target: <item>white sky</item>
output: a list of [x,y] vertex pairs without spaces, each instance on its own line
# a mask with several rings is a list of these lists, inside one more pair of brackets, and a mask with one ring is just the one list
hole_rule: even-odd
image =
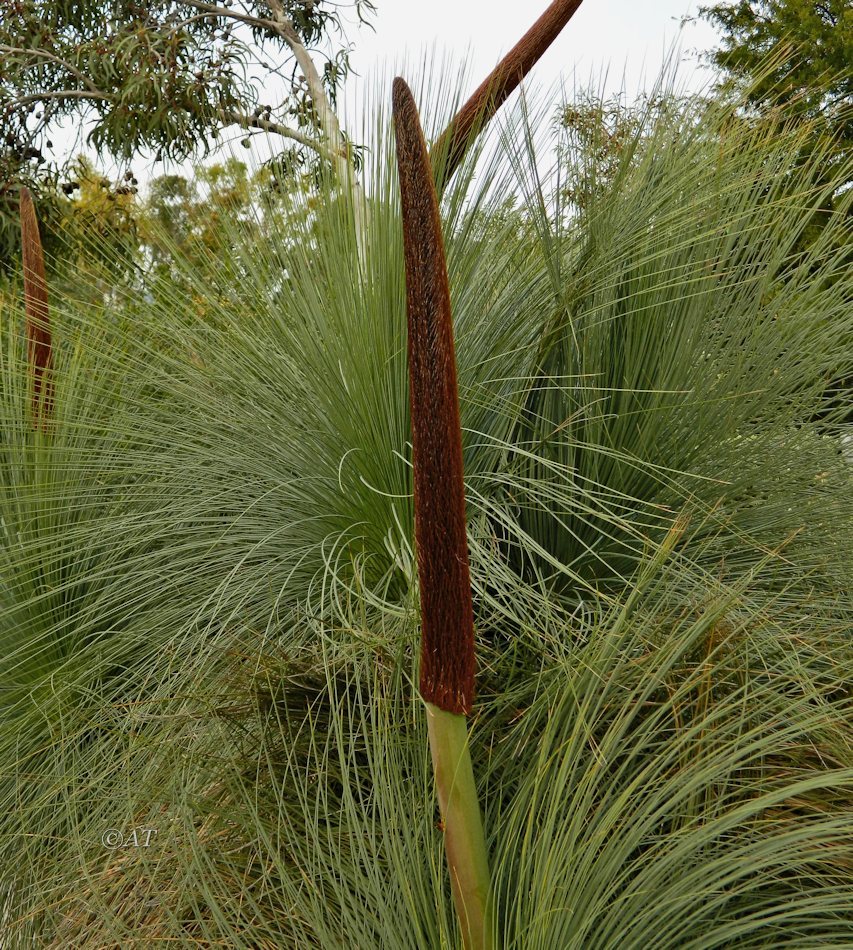
[[[563,78],[569,86],[593,87],[611,95],[624,90],[631,96],[652,85],[669,53],[677,47],[680,62],[679,79],[691,89],[706,85],[710,74],[696,63],[696,50],[706,50],[718,44],[715,31],[704,22],[679,29],[683,16],[695,14],[697,3],[686,0],[585,0],[565,29],[536,67],[530,78],[539,87],[550,87]],[[471,70],[473,89],[547,7],[547,0],[377,0],[377,13],[372,22],[374,29],[351,26],[347,35],[354,47],[350,62],[360,76],[406,57],[416,63],[421,53],[432,48],[448,52],[453,62],[465,63]],[[177,170],[188,173],[188,165],[179,169],[138,159],[133,170],[144,183],[151,176]],[[252,163],[264,159],[263,137],[252,138],[252,151],[236,150],[237,155]],[[54,134],[57,155],[76,148],[70,130]],[[235,133],[226,149],[229,153],[245,133]],[[349,109],[358,91],[357,80],[347,98]],[[116,168],[101,160],[98,164],[115,174]]]
[[[415,53],[433,43],[452,52],[457,60],[469,59],[479,83],[502,55],[507,52],[547,7],[547,0],[378,0],[374,32],[364,29],[350,34],[356,48],[352,60],[359,72],[385,59],[393,61],[404,49]],[[640,87],[644,66],[652,82],[679,32],[679,21],[686,15],[695,15],[697,4],[688,0],[585,0],[564,30],[536,67],[535,79],[545,87],[563,75],[584,80],[610,71],[609,90],[619,91],[624,69],[630,92]],[[686,28],[681,39],[683,54],[692,48],[706,49],[716,44],[716,32],[704,22]],[[685,75],[696,68],[685,69]]]

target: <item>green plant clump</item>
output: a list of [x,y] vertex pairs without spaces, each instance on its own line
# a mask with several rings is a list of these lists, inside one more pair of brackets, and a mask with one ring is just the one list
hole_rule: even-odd
[[[834,199],[835,213],[815,241],[798,241],[829,189],[817,152],[801,161],[803,129],[748,125],[724,102],[648,110],[624,142],[607,184],[569,201],[564,182],[584,182],[590,156],[565,148],[548,175],[527,101],[455,174],[441,205],[455,325],[478,669],[470,738],[494,888],[492,928],[506,950],[847,946],[853,917],[853,745],[850,571],[853,566],[853,470],[841,455],[838,394],[829,411],[824,386],[853,365],[850,193]],[[439,948],[459,946],[417,678],[418,596],[414,556],[403,249],[389,88],[383,83],[366,129],[365,217],[334,181],[260,245],[236,239],[227,268],[182,250],[180,282],[166,274],[94,295],[53,292],[54,386],[50,428],[32,428],[22,304],[5,296],[0,339],[0,944],[11,947]],[[415,95],[432,139],[451,115],[455,92],[427,73]]]

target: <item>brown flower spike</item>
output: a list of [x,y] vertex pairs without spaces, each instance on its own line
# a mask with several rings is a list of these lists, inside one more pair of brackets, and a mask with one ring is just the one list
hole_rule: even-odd
[[20,209],[26,326],[28,357],[32,381],[33,426],[37,428],[41,426],[46,428],[53,397],[51,374],[53,361],[51,331],[44,261],[41,240],[32,196],[26,187],[22,187],[20,195]]
[[435,143],[431,153],[435,163],[441,162],[439,187],[448,181],[461,162],[470,145],[553,42],[579,7],[583,0],[555,0],[498,65],[468,100]]
[[413,96],[405,81],[398,77],[393,83],[393,109],[402,206],[407,297],[408,345],[413,452],[415,524],[422,619],[422,640],[420,689],[423,699],[448,712],[465,715],[471,711],[474,695],[475,662],[472,606],[468,560],[461,434],[450,296],[437,198],[427,149]]

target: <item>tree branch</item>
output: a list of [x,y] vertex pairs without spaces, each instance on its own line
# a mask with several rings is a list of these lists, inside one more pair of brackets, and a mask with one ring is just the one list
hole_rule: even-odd
[[65,69],[86,86],[90,92],[96,93],[100,92],[92,80],[70,63],[52,54],[45,50],[35,48],[27,49],[0,44],[0,53],[15,55],[38,56],[51,61]]
[[259,26],[280,34],[278,24],[274,21],[259,17],[255,17],[237,12],[225,7],[199,0],[183,0],[187,5],[205,12],[210,15],[239,21],[252,26]]
[[333,164],[340,180],[350,190],[353,200],[353,209],[355,221],[356,239],[360,262],[364,259],[364,236],[366,225],[366,204],[364,194],[355,176],[346,141],[342,133],[338,119],[327,96],[318,72],[308,51],[302,42],[291,20],[285,15],[281,0],[266,0],[275,18],[277,32],[290,48],[305,78],[313,105],[320,131],[325,134],[333,160]]
[[117,98],[113,94],[98,92],[90,92],[82,90],[58,90],[31,94],[14,99],[15,105],[25,105],[47,99],[82,99],[108,101],[113,101]]
[[290,48],[305,78],[319,125],[328,138],[331,150],[339,156],[335,163],[345,162],[348,166],[348,152],[337,117],[332,108],[313,60],[301,40],[292,22],[285,14],[280,0],[266,0],[274,15],[276,31]]
[[333,163],[336,156],[320,141],[294,129],[260,117],[246,115],[235,111],[223,113],[223,120],[236,124],[246,129],[260,129],[293,140],[314,151],[323,158]]
[[289,47],[306,81],[316,117],[318,129],[327,138],[329,156],[341,181],[346,183],[353,189],[356,199],[356,216],[361,218],[364,199],[359,185],[354,179],[348,147],[337,117],[326,94],[322,81],[310,54],[298,34],[293,23],[287,16],[280,0],[265,0],[273,15],[273,19],[249,16],[204,0],[183,0],[191,7],[222,18],[228,18],[270,30],[279,36]]

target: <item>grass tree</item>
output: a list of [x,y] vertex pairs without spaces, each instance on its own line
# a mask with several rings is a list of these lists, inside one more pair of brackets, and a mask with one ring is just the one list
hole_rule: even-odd
[[[475,145],[445,185],[440,210],[455,342],[477,687],[466,744],[480,800],[492,898],[484,919],[504,948],[843,946],[851,913],[850,569],[853,556],[849,465],[844,462],[822,382],[852,358],[847,204],[806,248],[797,240],[828,189],[818,155],[799,161],[801,130],[747,126],[728,103],[702,103],[640,115],[607,188],[591,188],[579,214],[564,192],[590,157],[563,149],[552,176],[544,174],[535,101],[496,118],[500,134]],[[52,292],[54,407],[49,441],[32,429],[24,308],[8,304],[2,323],[0,480],[0,871],[5,941],[56,947],[130,945],[455,947],[466,934],[454,907],[423,706],[418,643],[418,449],[408,394],[405,222],[386,82],[370,109],[364,182],[371,223],[358,247],[349,197],[329,182],[313,215],[298,217],[265,246],[233,240],[243,288],[187,259],[180,286],[117,287],[107,306]],[[436,140],[452,118],[457,90],[427,68],[414,86],[427,140]]]
[[35,209],[31,195],[27,188],[22,188],[20,202],[22,262],[27,333],[27,345],[32,384],[32,400],[33,424],[37,427],[46,428],[50,410],[51,396],[52,346],[47,288],[43,252]]

